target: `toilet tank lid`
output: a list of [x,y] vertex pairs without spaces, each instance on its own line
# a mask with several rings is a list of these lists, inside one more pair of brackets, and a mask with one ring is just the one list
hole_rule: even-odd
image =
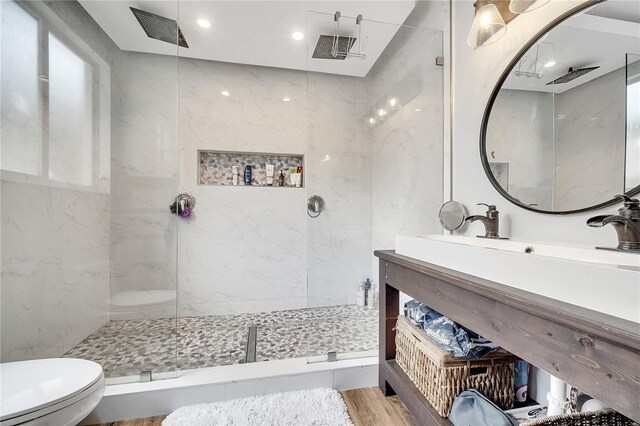
[[0,420],[3,420],[28,413],[73,397],[91,386],[103,376],[102,367],[94,362],[80,359],[66,358],[52,358],[4,363],[0,363]]

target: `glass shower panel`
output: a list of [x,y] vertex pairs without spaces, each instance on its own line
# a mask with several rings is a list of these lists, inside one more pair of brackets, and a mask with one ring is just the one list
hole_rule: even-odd
[[[2,218],[2,280],[0,297],[2,317],[1,362],[62,356],[88,359],[100,363],[109,382],[134,381],[176,376],[176,219],[167,209],[177,194],[177,46],[172,43],[151,49],[146,36],[131,40],[121,28],[131,24],[130,31],[139,32],[137,21],[121,18],[131,12],[127,2],[118,1],[1,2],[2,126],[1,200]],[[146,2],[144,7],[162,16],[177,18],[177,1]]]
[[[121,354],[109,359],[114,369],[113,376],[135,380],[152,380],[175,377],[178,368],[177,311],[177,231],[179,216],[171,212],[170,207],[178,195],[178,73],[179,31],[178,24],[179,12],[178,1],[153,1],[140,3],[138,11],[129,10],[129,2],[83,2],[89,11],[117,7],[135,15],[137,19],[131,19],[137,39],[129,40],[115,33],[109,35],[117,42],[134,48],[119,50],[113,59],[112,118],[114,132],[112,136],[111,291],[111,321],[106,336],[120,339]],[[149,13],[161,18],[146,19]],[[164,30],[157,25],[164,23]]]
[[[283,1],[258,2],[216,1],[180,2],[180,22],[191,48],[179,51],[179,110],[180,128],[179,191],[193,194],[197,200],[193,215],[179,221],[179,315],[180,369],[187,369],[300,357],[305,355],[298,325],[305,317],[306,299],[306,190],[290,186],[290,167],[302,166],[306,153],[306,120],[307,76],[305,68],[306,43],[294,40],[288,32],[283,32],[282,14],[301,9],[299,25],[304,29],[306,10],[302,3]],[[255,20],[246,19],[249,3],[252,16],[260,16],[265,28],[255,31]],[[275,167],[272,186],[267,185],[267,164]],[[243,174],[248,165],[252,171],[250,184],[244,184]],[[280,171],[286,174],[286,186],[279,186]],[[234,184],[234,166],[237,170]]]
[[310,362],[378,355],[378,313],[377,308],[378,264],[372,250],[393,248],[396,234],[439,233],[437,213],[442,203],[443,185],[442,175],[444,128],[443,108],[444,82],[443,67],[436,64],[436,58],[443,56],[443,33],[439,31],[363,19],[358,26],[356,16],[341,15],[339,33],[332,14],[310,12],[308,16],[308,99],[310,118],[308,125],[308,153],[306,161],[306,187],[308,196],[319,195],[324,199],[325,207],[318,217],[308,217],[308,304],[319,313],[307,345],[307,355]]
[[[191,192],[198,200],[193,216],[179,222],[179,341],[186,342],[179,355],[180,368],[192,368],[305,357],[302,322],[308,321],[306,290],[307,274],[306,263],[307,247],[306,190],[291,184],[291,168],[303,167],[307,151],[307,101],[306,42],[293,39],[283,23],[283,16],[295,16],[290,25],[304,31],[306,15],[305,3],[285,1],[251,2],[251,15],[260,17],[264,27],[256,32],[254,20],[246,19],[247,2],[229,1],[192,1],[180,3],[181,24],[188,41],[194,40],[189,49],[180,50],[180,155],[179,178],[180,192]],[[272,187],[267,185],[267,164],[274,167]],[[248,165],[252,172],[250,185],[244,184],[243,173]],[[239,172],[234,186],[233,167]],[[286,185],[279,185],[282,172]],[[198,19],[211,21],[198,24]]]

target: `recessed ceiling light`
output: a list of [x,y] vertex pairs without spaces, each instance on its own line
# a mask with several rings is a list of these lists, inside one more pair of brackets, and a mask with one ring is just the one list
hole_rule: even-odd
[[369,123],[371,124],[375,124],[376,121],[374,117],[372,117],[369,119]]
[[221,95],[226,97],[230,96],[230,93],[228,91],[224,90],[221,93]]
[[282,101],[287,102],[289,102],[291,100],[290,97],[286,96],[285,95],[282,99]]
[[422,108],[416,108],[415,107],[414,112],[418,112],[422,111]]
[[397,99],[395,98],[391,98],[389,101],[389,103],[391,107],[395,107],[397,104]]
[[297,41],[299,41],[303,39],[304,38],[304,34],[301,32],[293,32],[292,34],[292,38]]
[[545,69],[546,68],[553,67],[553,66],[557,64],[556,63],[555,61],[549,61],[544,64]]
[[379,111],[378,109],[378,114],[380,117],[384,117],[382,116],[386,115],[386,111],[384,109],[380,109]]
[[207,19],[200,18],[202,19],[198,19],[197,22],[198,25],[203,28],[210,28],[211,24]]

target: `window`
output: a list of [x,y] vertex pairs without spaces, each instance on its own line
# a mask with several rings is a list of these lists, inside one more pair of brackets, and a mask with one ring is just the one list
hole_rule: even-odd
[[1,80],[1,116],[2,126],[1,169],[33,175],[41,174],[42,152],[42,103],[41,86],[39,78],[39,23],[34,17],[15,2],[1,2],[0,7],[2,7],[0,33],[2,61]]
[[1,166],[3,170],[39,177],[44,180],[86,186],[94,186],[94,156],[96,152],[96,91],[95,64],[70,42],[52,31],[44,21],[20,4],[12,2],[2,2],[2,150]]

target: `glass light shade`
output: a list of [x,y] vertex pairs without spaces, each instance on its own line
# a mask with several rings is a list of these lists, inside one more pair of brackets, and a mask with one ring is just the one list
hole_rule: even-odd
[[551,0],[511,0],[509,4],[509,9],[512,13],[516,14],[520,14],[532,11],[544,5]]
[[474,19],[467,41],[468,45],[472,47],[477,47],[493,43],[501,38],[506,32],[506,25],[495,4],[487,4],[476,10]]

